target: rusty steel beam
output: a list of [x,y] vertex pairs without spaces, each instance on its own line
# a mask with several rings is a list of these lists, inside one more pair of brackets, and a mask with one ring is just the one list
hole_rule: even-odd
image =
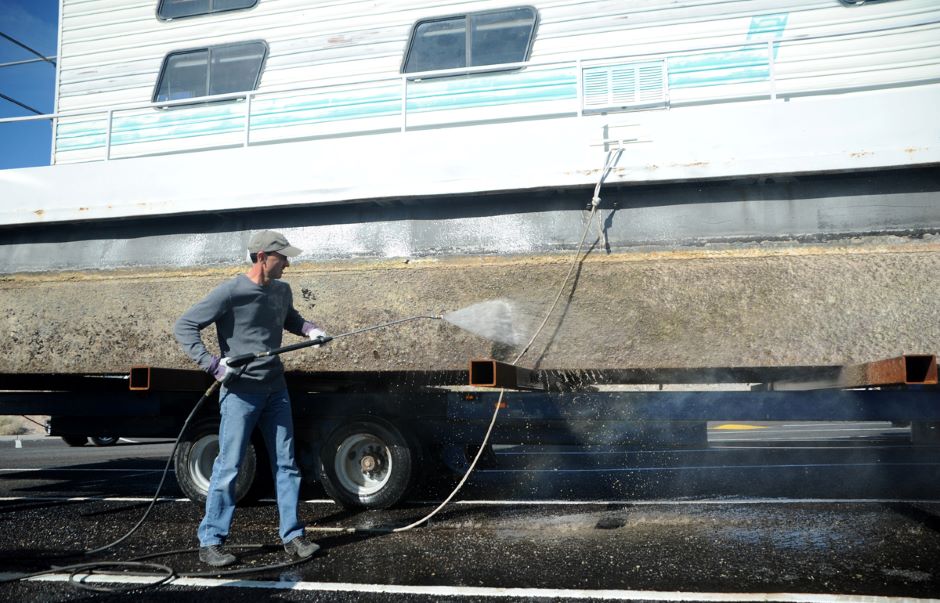
[[127,391],[127,373],[110,373],[86,375],[82,374],[19,373],[0,373],[0,391],[65,391],[82,392],[86,391],[103,392]]
[[[467,370],[459,371],[436,371],[432,373],[425,371],[320,371],[315,372],[289,371],[285,373],[288,388],[293,391],[374,391],[397,390],[404,388],[421,388],[442,385],[455,385],[467,382]],[[128,374],[121,375],[120,387],[134,391],[204,391],[212,382],[212,377],[200,370],[175,369],[145,366],[131,367],[129,385],[125,383]],[[4,374],[0,373],[0,390],[4,389]]]
[[129,390],[134,391],[202,391],[211,385],[213,378],[205,372],[198,370],[173,369],[143,366],[131,367],[129,382]]
[[477,359],[470,361],[469,382],[470,386],[531,390],[546,390],[545,384],[539,378],[539,372],[490,359]]
[[827,379],[793,380],[777,381],[772,383],[770,389],[779,391],[871,387],[910,385],[938,385],[938,374],[936,356],[923,354],[909,354],[893,358],[859,364],[843,366],[834,377]]
[[[938,373],[935,355],[910,355],[857,365],[816,367],[754,367],[691,369],[640,369],[613,371],[597,370],[559,371],[532,370],[490,359],[470,360],[469,382],[471,386],[531,390],[577,389],[600,383],[719,383],[760,382],[767,383],[767,389],[782,391],[900,385],[938,385]],[[418,371],[393,371],[389,372],[319,372],[315,373],[293,372],[287,374],[289,387],[328,391],[354,388],[373,389],[382,386],[393,389],[403,383],[425,385],[458,383],[464,371],[449,371],[444,375],[426,375]],[[159,390],[166,391],[202,391],[211,384],[211,377],[202,371],[139,366],[131,369],[129,387],[135,391]],[[776,376],[786,376],[786,379],[772,380]]]

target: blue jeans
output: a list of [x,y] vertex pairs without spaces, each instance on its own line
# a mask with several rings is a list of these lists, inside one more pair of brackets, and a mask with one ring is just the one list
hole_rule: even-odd
[[276,493],[280,520],[279,533],[284,544],[304,534],[304,526],[298,519],[298,502],[301,477],[294,460],[293,428],[290,402],[287,390],[265,393],[235,393],[222,386],[220,391],[221,409],[221,421],[219,431],[219,452],[215,460],[207,496],[205,515],[198,529],[198,536],[201,546],[222,544],[228,535],[235,508],[235,483],[252,431],[259,425],[271,462],[272,473],[275,477]]

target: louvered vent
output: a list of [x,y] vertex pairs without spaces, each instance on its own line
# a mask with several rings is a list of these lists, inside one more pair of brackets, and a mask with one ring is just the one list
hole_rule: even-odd
[[585,68],[583,72],[583,110],[606,110],[665,105],[665,66],[663,61],[600,66]]

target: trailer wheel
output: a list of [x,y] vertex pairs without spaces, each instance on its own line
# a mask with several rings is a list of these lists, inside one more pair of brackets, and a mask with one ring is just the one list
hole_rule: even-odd
[[88,436],[66,435],[61,436],[61,438],[68,446],[73,447],[80,447],[85,446],[88,441]]
[[[219,450],[218,439],[219,422],[215,419],[207,419],[194,424],[181,438],[174,460],[174,467],[177,481],[181,489],[190,500],[198,504],[205,503],[214,462]],[[235,485],[235,502],[254,502],[264,494],[266,485],[270,484],[269,472],[259,454],[260,449],[253,437],[248,443],[239,473]]]
[[99,447],[103,447],[112,446],[116,444],[120,438],[117,436],[90,436],[90,440],[92,444]]
[[400,430],[390,423],[374,417],[368,417],[345,423],[332,432],[326,440],[321,451],[318,476],[325,490],[338,503],[346,509],[382,509],[390,507],[402,501],[415,481],[419,464],[419,447],[413,444]]

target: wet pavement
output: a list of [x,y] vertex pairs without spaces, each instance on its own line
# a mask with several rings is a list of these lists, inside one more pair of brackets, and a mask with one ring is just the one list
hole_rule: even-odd
[[[301,511],[322,551],[303,565],[242,577],[241,587],[220,588],[220,582],[155,587],[133,596],[153,601],[191,599],[237,601],[270,598],[292,601],[586,600],[603,596],[662,601],[665,593],[732,593],[804,593],[838,593],[857,601],[859,596],[940,597],[940,447],[911,447],[900,430],[883,425],[862,436],[868,424],[848,438],[830,434],[825,444],[796,429],[785,442],[770,436],[783,428],[767,427],[765,440],[728,437],[728,430],[713,430],[707,450],[552,450],[516,447],[498,450],[495,461],[471,479],[466,490],[427,525],[408,532],[389,534],[386,528],[404,525],[427,514],[453,481],[441,478],[417,494],[406,508],[352,514],[328,502],[313,488]],[[19,572],[84,561],[77,553],[119,537],[139,519],[160,476],[169,444],[121,445],[105,449],[69,449],[50,439],[23,443],[22,450],[0,440],[0,572]],[[183,499],[172,482],[140,532],[101,559],[131,559],[154,551],[191,548],[202,509]],[[239,551],[242,567],[285,561],[285,555],[276,545],[277,507],[264,502],[238,510],[229,545],[272,545]],[[0,584],[3,600],[116,600],[120,595],[85,592],[62,582]],[[192,551],[155,559],[181,572],[204,571]]]

